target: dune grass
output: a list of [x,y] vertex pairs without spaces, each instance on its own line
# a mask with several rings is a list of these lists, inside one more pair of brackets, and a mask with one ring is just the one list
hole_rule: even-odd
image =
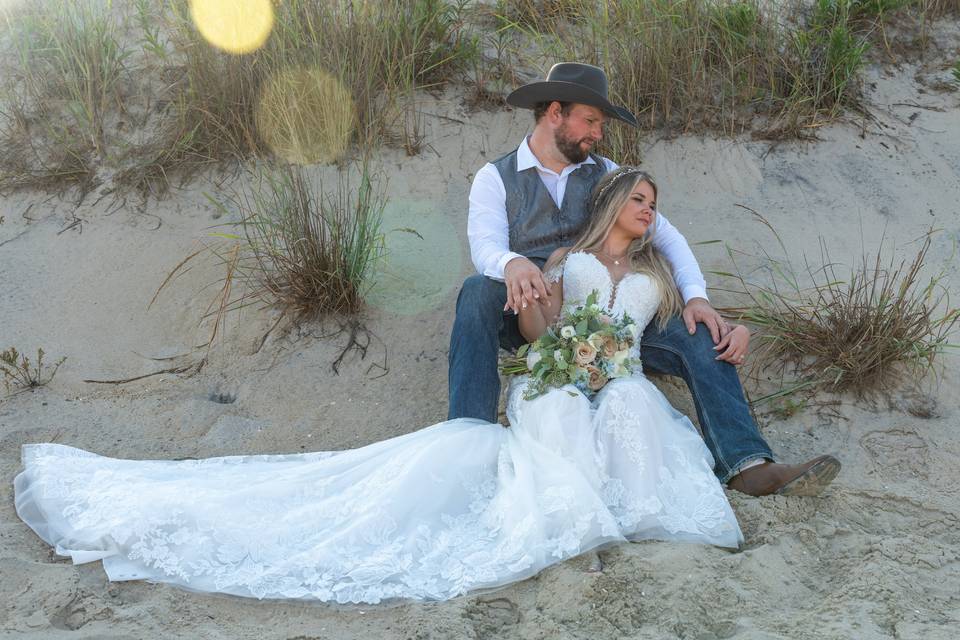
[[[860,74],[871,47],[885,46],[886,26],[895,21],[911,20],[918,23],[956,11],[957,0],[816,0],[804,3],[771,3],[758,0],[706,0],[691,3],[679,0],[609,1],[570,0],[560,3],[501,0],[500,19],[519,32],[544,63],[554,60],[581,60],[602,66],[609,75],[613,100],[638,114],[642,130],[612,126],[599,151],[626,163],[640,163],[640,140],[649,131],[747,133],[767,139],[809,137],[815,129],[851,110],[862,111]],[[546,5],[563,7],[551,12]],[[540,61],[534,56],[527,63]]]
[[957,344],[950,343],[950,335],[960,319],[960,309],[951,307],[944,284],[950,261],[932,276],[924,277],[933,231],[923,236],[910,259],[897,260],[891,250],[886,258],[882,242],[876,253],[866,254],[844,274],[842,266],[832,261],[825,244],[821,239],[822,265],[814,267],[807,262],[802,270],[795,269],[788,259],[774,259],[765,253],[760,271],[771,275],[769,282],[760,283],[747,280],[739,270],[731,275],[739,285],[736,293],[746,296],[747,304],[736,309],[744,320],[758,329],[753,358],[753,371],[781,372],[782,389],[758,399],[754,403],[781,398],[799,390],[849,392],[859,397],[888,390],[906,378],[918,382],[935,370],[938,357]]
[[121,43],[120,26],[111,15],[111,3],[90,0],[38,5],[18,14],[5,16],[18,73],[6,91],[0,162],[0,188],[78,184],[88,189],[95,173],[95,166],[107,159],[110,130],[107,123],[110,116],[122,103],[121,81],[129,52]]
[[239,219],[227,231],[216,231],[204,247],[186,257],[170,271],[150,302],[151,306],[165,288],[202,256],[212,255],[224,270],[224,277],[216,284],[216,292],[202,317],[213,319],[209,345],[220,334],[227,313],[254,304],[275,308],[281,312],[278,321],[285,318],[295,321],[359,313],[372,283],[373,271],[384,250],[384,236],[381,228],[382,214],[387,201],[380,175],[361,162],[349,171],[338,171],[335,186],[325,185],[315,172],[295,165],[261,167],[252,175],[249,187],[225,199],[210,199],[224,215]]
[[[647,0],[643,2],[582,2],[571,20],[560,27],[548,25],[543,33],[530,32],[550,58],[584,60],[607,69],[613,99],[638,114],[642,130],[661,129],[684,132],[712,130],[731,134],[749,131],[772,137],[800,137],[823,120],[835,117],[842,109],[857,106],[859,97],[856,79],[869,44],[865,29],[856,25],[847,0],[821,0],[811,9],[788,17],[769,4],[755,0],[684,2],[673,0]],[[624,162],[640,162],[638,141],[644,132],[620,127],[612,128],[601,151]]]
[[888,26],[908,18],[920,23],[960,11],[960,0],[818,0],[774,4],[757,0],[506,0],[480,5],[463,0],[295,0],[273,3],[272,30],[261,47],[243,54],[227,53],[208,43],[192,20],[189,1],[47,0],[5,13],[16,57],[12,62],[16,82],[5,93],[0,140],[0,188],[80,186],[81,196],[103,179],[120,188],[154,193],[212,163],[271,157],[302,164],[332,162],[388,144],[414,154],[425,146],[421,93],[457,82],[470,105],[501,105],[502,96],[520,82],[514,69],[541,69],[558,60],[580,60],[604,66],[610,78],[612,99],[639,114],[641,130],[613,126],[599,151],[622,162],[639,163],[642,138],[648,131],[746,133],[768,138],[803,137],[860,104],[860,72],[870,48],[893,46]]
[[240,224],[245,261],[239,262],[239,272],[247,283],[252,283],[251,295],[268,304],[278,306],[297,318],[358,312],[370,287],[373,268],[383,254],[384,246],[381,222],[386,200],[377,179],[366,166],[361,166],[355,181],[351,181],[346,173],[340,171],[335,189],[325,189],[321,181],[311,178],[302,168],[289,166],[261,174],[260,183],[246,198],[235,202],[242,219]]
[[[15,71],[22,81],[5,111],[1,187],[15,188],[90,181],[102,166],[120,186],[148,190],[168,182],[172,173],[184,173],[208,163],[274,155],[303,162],[331,161],[343,157],[349,145],[362,150],[389,143],[415,153],[423,144],[417,92],[441,87],[476,64],[477,43],[463,32],[464,3],[445,0],[352,0],[348,2],[302,0],[274,3],[273,30],[262,47],[242,55],[221,51],[207,42],[193,22],[187,0],[171,0],[155,5],[139,0],[124,4],[93,0],[48,0],[27,11],[7,12],[19,57]],[[113,133],[105,123],[118,120],[145,101],[153,110],[138,116],[140,131],[128,138]],[[135,88],[152,95],[133,95]]]

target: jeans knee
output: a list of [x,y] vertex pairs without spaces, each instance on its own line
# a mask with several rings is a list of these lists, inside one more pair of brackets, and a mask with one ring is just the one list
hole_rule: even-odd
[[682,339],[677,341],[680,348],[687,360],[698,362],[702,364],[708,362],[720,362],[715,360],[717,352],[714,348],[716,346],[709,329],[703,323],[697,323],[695,333],[691,335],[684,329]]
[[474,275],[469,277],[464,281],[457,299],[456,310],[458,321],[464,321],[469,322],[476,321],[497,326],[502,315],[502,308],[506,301],[506,293],[504,284],[490,279],[481,275]]

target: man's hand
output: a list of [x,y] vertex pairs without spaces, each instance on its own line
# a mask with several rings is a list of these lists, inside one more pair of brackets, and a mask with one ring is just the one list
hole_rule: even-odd
[[716,311],[705,298],[694,297],[687,302],[682,312],[682,317],[689,333],[694,334],[696,330],[696,323],[701,322],[709,329],[713,341],[716,345],[730,330],[729,326],[717,311]]
[[504,278],[507,291],[507,302],[503,310],[512,309],[516,315],[520,309],[538,303],[549,305],[550,286],[545,279],[541,270],[532,262],[525,258],[520,257],[509,260],[504,270]]

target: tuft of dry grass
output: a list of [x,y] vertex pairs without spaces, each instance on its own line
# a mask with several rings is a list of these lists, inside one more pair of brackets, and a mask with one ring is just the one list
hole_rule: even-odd
[[381,220],[386,201],[380,188],[366,167],[361,168],[355,185],[345,172],[338,173],[337,188],[327,191],[320,182],[312,181],[302,169],[291,165],[277,171],[263,174],[261,184],[251,197],[239,203],[245,258],[238,269],[244,280],[256,284],[251,294],[263,302],[280,307],[298,318],[338,314],[351,314],[359,311],[370,284],[371,270],[384,251]]
[[[821,240],[823,266],[815,268],[808,264],[801,275],[789,263],[765,256],[765,268],[774,275],[772,284],[749,283],[739,271],[733,275],[741,287],[737,293],[747,295],[748,304],[737,309],[743,320],[759,329],[754,357],[756,369],[790,371],[795,378],[782,390],[753,402],[777,398],[801,389],[820,389],[864,395],[890,389],[906,376],[918,381],[934,369],[938,356],[953,345],[948,338],[960,318],[960,309],[951,308],[943,283],[948,265],[927,280],[922,277],[933,232],[924,236],[912,259],[897,262],[892,255],[885,261],[882,244],[875,255],[865,255],[843,278]],[[801,286],[800,276],[812,282]]]
[[57,371],[66,359],[65,357],[60,358],[53,364],[52,368],[44,363],[45,352],[42,348],[38,348],[36,361],[32,362],[26,355],[19,353],[15,347],[11,347],[0,354],[0,371],[3,375],[5,387],[9,391],[12,386],[18,387],[24,390],[37,388],[45,385],[52,381]]
[[282,319],[299,320],[358,314],[372,283],[373,269],[385,250],[381,222],[386,201],[380,177],[362,163],[352,179],[347,171],[338,172],[336,186],[329,189],[306,169],[293,165],[263,169],[256,174],[250,188],[226,201],[213,201],[224,213],[238,217],[236,232],[218,232],[214,234],[216,241],[189,255],[171,270],[155,294],[151,304],[170,283],[188,270],[199,256],[211,254],[223,266],[225,274],[203,317],[214,319],[209,344],[213,342],[222,328],[226,314],[253,303],[279,308]]

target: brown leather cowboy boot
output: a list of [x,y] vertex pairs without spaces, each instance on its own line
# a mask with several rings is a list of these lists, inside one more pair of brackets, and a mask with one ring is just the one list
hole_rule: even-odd
[[840,462],[831,455],[823,455],[805,463],[792,465],[775,463],[768,461],[746,469],[728,481],[728,488],[753,496],[763,496],[773,494],[799,496],[816,496],[837,476],[841,466]]

